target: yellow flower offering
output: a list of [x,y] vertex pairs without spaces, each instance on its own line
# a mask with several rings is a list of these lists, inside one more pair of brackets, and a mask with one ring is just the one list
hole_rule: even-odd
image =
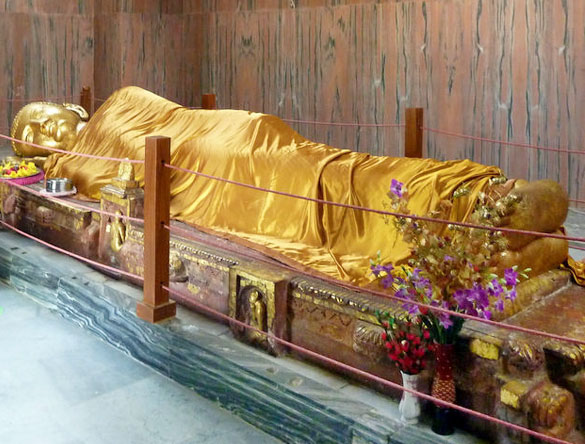
[[39,173],[39,169],[37,167],[33,162],[22,160],[21,162],[5,161],[2,164],[0,168],[0,178],[8,178],[10,179],[27,177],[35,175]]

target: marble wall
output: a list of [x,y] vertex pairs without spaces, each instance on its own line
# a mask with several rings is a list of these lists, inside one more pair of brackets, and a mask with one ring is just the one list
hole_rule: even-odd
[[[275,114],[283,118],[333,122],[402,123],[406,107],[424,107],[427,127],[488,138],[585,151],[583,98],[585,87],[585,35],[585,3],[581,0],[132,0],[84,0],[63,2],[55,0],[5,0],[0,7],[0,33],[6,43],[0,50],[0,59],[5,75],[0,78],[0,99],[76,95],[83,84],[92,85],[98,103],[118,87],[135,83],[187,106],[199,106],[201,93],[216,92],[219,107],[243,108]],[[585,154],[548,151],[461,139],[429,132],[425,137],[425,155],[445,159],[467,158],[501,166],[509,176],[531,179],[550,178],[564,184],[573,199],[585,200]],[[374,154],[401,155],[403,151],[403,130],[395,128],[345,127],[292,123],[293,127],[309,138],[337,146]],[[0,127],[7,127],[17,103],[5,101],[0,114]]]

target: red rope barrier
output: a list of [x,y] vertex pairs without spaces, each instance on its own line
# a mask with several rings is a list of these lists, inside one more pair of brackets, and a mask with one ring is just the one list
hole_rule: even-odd
[[27,233],[16,228],[2,220],[0,220],[0,224],[9,229],[21,235],[37,242],[49,248],[77,259],[92,265],[106,270],[133,278],[139,280],[144,280],[144,278],[140,276],[100,263],[76,254],[51,244],[33,236]]
[[406,218],[430,222],[436,222],[449,225],[493,231],[526,235],[559,239],[564,239],[568,241],[585,242],[585,238],[573,237],[527,230],[522,230],[500,227],[494,227],[463,222],[451,221],[423,216],[411,215],[373,209],[356,205],[340,203],[321,199],[298,195],[286,192],[278,191],[252,185],[199,172],[165,163],[165,167],[214,180],[264,192],[308,201],[322,204],[369,212],[382,215]]
[[138,223],[144,223],[144,219],[137,218],[124,215],[123,214],[119,215],[96,208],[81,204],[77,201],[66,200],[58,197],[48,195],[35,190],[29,186],[17,184],[8,179],[0,178],[0,183],[4,183],[10,186],[27,191],[34,195],[44,198],[46,198],[51,201],[57,202],[78,208],[87,210],[101,214],[125,220],[129,220]]
[[[491,326],[561,341],[581,345],[585,345],[585,341],[569,337],[541,331],[504,323],[476,317],[471,315],[454,311],[437,306],[437,307],[417,302],[407,301],[413,305],[417,305],[420,308],[426,308],[432,311],[444,313],[467,320],[471,320]],[[392,294],[386,293],[372,289],[367,290],[351,283],[339,280],[323,274],[312,273],[289,265],[285,263],[278,261],[278,265],[286,269],[305,276],[321,280],[327,283],[341,287],[365,295],[372,295],[399,302],[404,303],[404,300]],[[179,233],[185,238],[214,247],[227,250],[240,256],[244,256],[248,259],[259,261],[274,267],[276,264],[270,260],[264,259],[230,247],[229,244],[221,244],[212,242],[207,239],[195,238],[193,234],[181,228],[165,225],[163,226],[171,232]]]
[[378,124],[368,123],[354,123],[334,122],[312,121],[304,120],[286,119],[282,118],[283,122],[306,124],[320,125],[335,126],[360,127],[393,127],[395,128],[400,127],[405,127],[405,124],[395,123]]
[[45,146],[25,141],[1,134],[0,133],[0,138],[3,139],[25,144],[31,146],[45,150],[61,153],[74,155],[75,156],[90,158],[94,159],[115,161],[122,162],[127,162],[137,164],[143,164],[145,160],[138,160],[118,158],[108,157],[82,153],[73,152],[54,148],[50,148]]
[[571,202],[581,203],[585,204],[585,200],[571,199],[568,200]]
[[421,128],[426,131],[449,136],[479,141],[511,146],[515,146],[538,150],[567,153],[572,154],[585,154],[585,151],[573,150],[566,149],[562,148],[555,148],[535,145],[524,143],[504,141],[495,139],[474,136],[457,133],[449,131],[442,130],[425,127]]
[[341,362],[277,337],[270,333],[265,332],[204,305],[192,299],[190,296],[163,285],[162,287],[170,293],[217,318],[223,319],[231,323],[263,334],[277,342],[301,353],[341,369],[368,379],[391,388],[409,392],[416,396],[447,408],[451,408],[487,421],[492,422],[535,437],[548,442],[560,444],[571,444],[570,442],[549,436],[509,422],[500,419],[456,404],[441,400],[430,395],[411,389],[390,381],[368,372],[356,368]]

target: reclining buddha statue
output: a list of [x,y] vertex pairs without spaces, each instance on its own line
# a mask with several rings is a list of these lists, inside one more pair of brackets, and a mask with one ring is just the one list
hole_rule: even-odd
[[[448,219],[462,221],[470,215],[480,192],[515,196],[517,203],[512,213],[501,219],[504,226],[545,232],[560,232],[567,213],[568,197],[559,185],[549,180],[530,182],[493,180],[504,176],[500,169],[466,160],[444,161],[424,159],[381,157],[335,148],[308,140],[297,133],[275,116],[238,110],[191,110],[137,87],[125,87],[113,93],[75,137],[62,138],[71,154],[56,153],[49,156],[44,165],[47,177],[66,177],[72,179],[80,193],[89,198],[100,199],[100,189],[116,176],[119,162],[75,156],[81,153],[120,158],[144,159],[145,136],[171,136],[171,163],[180,167],[260,187],[310,197],[382,210],[392,178],[403,182],[410,192],[409,209],[414,214],[427,214],[445,200],[452,200]],[[369,260],[382,250],[382,261],[395,262],[408,258],[410,248],[379,214],[334,206],[268,193],[171,169],[171,218],[246,244],[291,265],[362,285],[367,283]],[[568,257],[566,240],[516,236],[499,259],[503,268],[513,264],[532,268],[534,275],[556,267]],[[39,141],[35,133],[58,140],[60,115],[71,111],[58,105],[42,109],[55,123],[43,123],[40,110],[33,116],[23,109],[16,118],[12,134],[22,140]],[[144,166],[136,164],[136,179],[143,186]],[[465,196],[453,200],[453,194],[464,185],[468,192]],[[23,144],[14,143],[16,153],[27,153]]]
[[[58,105],[48,102],[34,102],[23,107],[14,119],[11,130],[11,137],[50,148],[68,150],[74,143],[78,134],[85,125],[89,117],[87,111],[79,105],[68,103]],[[26,143],[13,143],[13,149],[17,156],[31,157],[48,155],[52,152]]]

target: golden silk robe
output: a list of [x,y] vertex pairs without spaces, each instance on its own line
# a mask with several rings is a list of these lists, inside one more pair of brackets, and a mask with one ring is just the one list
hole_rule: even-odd
[[[438,160],[382,157],[339,149],[307,140],[275,116],[237,110],[190,110],[137,87],[126,87],[115,92],[98,110],[80,134],[70,154],[52,154],[45,164],[47,177],[70,177],[81,194],[99,200],[101,188],[117,175],[118,162],[77,157],[74,153],[84,153],[117,158],[144,159],[145,136],[171,136],[171,164],[219,177],[278,191],[383,210],[392,178],[402,181],[410,193],[409,208],[414,214],[424,215],[445,199],[451,199],[454,191],[463,184],[472,191],[467,197],[456,199],[449,218],[463,221],[471,212],[478,192],[485,188],[490,178],[501,175],[499,168],[477,164],[468,160],[442,162]],[[409,249],[389,222],[381,215],[357,210],[335,207],[250,189],[171,169],[171,217],[254,247],[286,263],[359,284],[368,283],[369,261],[381,250],[383,261],[397,262],[408,257]],[[135,165],[136,179],[143,185],[144,165]]]

